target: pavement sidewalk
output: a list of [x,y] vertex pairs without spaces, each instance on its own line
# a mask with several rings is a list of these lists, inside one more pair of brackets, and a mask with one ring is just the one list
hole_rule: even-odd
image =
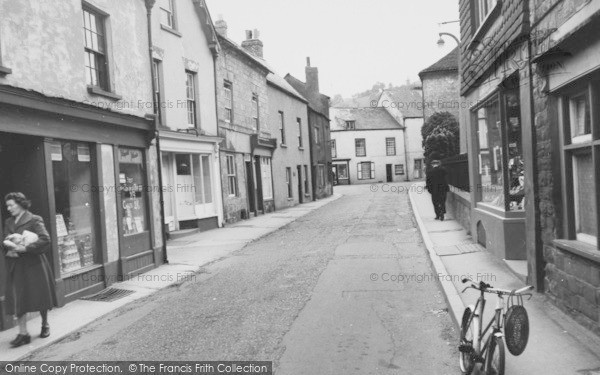
[[8,343],[18,334],[18,327],[0,333],[0,361],[13,361],[24,359],[33,352],[60,340],[109,313],[136,300],[139,300],[170,286],[179,284],[192,279],[203,267],[245,247],[249,243],[277,230],[305,215],[338,199],[341,195],[335,194],[330,197],[263,215],[220,228],[191,235],[168,242],[168,255],[169,263],[123,282],[112,284],[111,288],[131,290],[133,293],[112,302],[101,302],[78,300],[69,303],[63,307],[52,310],[49,315],[51,334],[50,338],[42,339],[37,337],[41,323],[39,315],[29,320],[28,328],[32,337],[31,344],[12,349]]
[[[470,290],[461,294],[465,286],[459,281],[465,275],[470,275],[476,282],[482,280],[496,287],[507,289],[516,289],[526,285],[508,266],[505,261],[496,258],[473,240],[449,212],[445,221],[436,221],[430,195],[424,188],[424,184],[416,184],[410,189],[409,196],[416,219],[432,263],[449,305],[450,313],[458,327],[465,307],[476,302],[478,296],[476,291]],[[506,374],[588,374],[600,374],[600,338],[590,333],[568,316],[551,304],[543,294],[534,293],[534,298],[525,301],[530,323],[530,333],[528,345],[523,354],[517,357],[506,351]],[[488,296],[487,301],[486,312],[492,312],[495,305],[495,296]],[[485,323],[490,318],[484,316]]]

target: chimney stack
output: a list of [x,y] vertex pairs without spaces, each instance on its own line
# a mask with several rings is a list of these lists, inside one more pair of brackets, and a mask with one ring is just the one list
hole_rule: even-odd
[[227,37],[227,33],[228,27],[226,21],[223,20],[223,16],[221,15],[219,15],[219,19],[215,22],[215,30],[221,35],[225,37]]
[[310,61],[310,57],[307,57],[307,65],[305,69],[307,90],[310,95],[315,95],[315,96],[319,94],[319,85],[318,68],[314,67],[311,67]]
[[241,44],[241,46],[253,55],[262,59],[263,57],[263,44],[259,37],[259,31],[255,28],[254,31],[250,30],[246,30],[246,39]]

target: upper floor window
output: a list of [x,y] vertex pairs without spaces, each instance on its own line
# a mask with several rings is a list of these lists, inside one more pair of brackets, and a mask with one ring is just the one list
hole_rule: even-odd
[[298,147],[301,148],[303,147],[302,130],[302,122],[301,118],[297,118],[296,120],[297,124],[298,140]]
[[238,195],[237,176],[236,172],[235,155],[226,155],[227,166],[228,188],[228,193],[230,197]]
[[355,130],[355,121],[353,120],[348,120],[350,121],[346,121],[346,129],[349,130]]
[[386,155],[389,156],[395,156],[396,154],[396,145],[395,138],[386,138]]
[[233,110],[232,112],[233,104],[233,99],[232,84],[229,82],[225,82],[224,84],[225,104],[224,102],[225,114],[225,121],[229,123],[233,122]]
[[252,97],[252,117],[253,127],[258,133],[259,129],[259,99],[257,94],[253,94]]
[[186,71],[186,93],[187,115],[187,120],[189,125],[193,126],[197,126],[196,113],[196,96],[195,73]]
[[154,97],[155,102],[155,106],[154,111],[160,121],[162,122],[162,108],[161,104],[162,98],[161,94],[162,88],[161,89],[162,75],[162,66],[161,61],[154,59],[153,61],[154,81],[155,99]]
[[366,140],[363,138],[359,138],[361,139],[355,139],[355,153],[357,157],[362,157],[366,156]]
[[175,8],[175,0],[167,0],[163,2],[163,6],[160,7],[161,17],[161,23],[166,26],[172,29],[177,29],[176,25]]
[[280,111],[279,112],[279,128],[281,139],[281,144],[284,145],[286,144],[285,129],[285,125],[284,112]]
[[477,30],[483,23],[488,16],[492,11],[496,5],[498,0],[472,0],[473,7],[474,21],[474,29]]
[[88,8],[83,8],[84,28],[84,42],[86,79],[86,83],[91,86],[95,86],[109,92],[108,69],[107,58],[106,54],[105,23],[105,16],[95,11]]
[[2,53],[1,38],[1,34],[0,36],[0,76],[12,73],[12,70],[2,65]]
[[313,130],[314,130],[314,140],[315,144],[320,144],[320,134],[319,129],[316,125]]
[[331,143],[331,154],[332,158],[336,158],[337,157],[336,140],[334,139],[330,141]]

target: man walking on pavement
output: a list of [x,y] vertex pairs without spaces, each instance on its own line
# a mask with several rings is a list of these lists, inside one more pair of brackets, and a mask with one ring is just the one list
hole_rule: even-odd
[[435,219],[443,221],[446,210],[445,206],[447,193],[449,190],[449,186],[447,182],[447,172],[441,163],[439,154],[433,152],[430,157],[431,161],[430,166],[427,170],[426,175],[426,188],[431,195],[434,208],[436,215]]

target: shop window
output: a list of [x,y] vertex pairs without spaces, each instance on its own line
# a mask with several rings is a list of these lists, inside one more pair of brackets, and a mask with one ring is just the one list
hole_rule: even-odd
[[396,154],[396,142],[395,138],[386,138],[386,156],[395,156]]
[[292,182],[293,184],[292,177],[292,171],[290,167],[286,167],[286,177],[287,193],[287,197],[289,198],[293,198],[293,191]]
[[271,158],[267,157],[260,157],[261,168],[262,179],[261,177],[262,184],[263,199],[272,199],[273,197],[272,181]]
[[94,158],[88,144],[73,142],[53,142],[51,146],[52,173],[53,173],[56,214],[57,239],[59,252],[61,277],[68,274],[93,265],[99,261],[98,250],[96,246],[96,211],[94,181],[93,172]]
[[210,164],[210,155],[188,154],[176,154],[176,167],[177,175],[182,177],[178,179],[177,191],[181,196],[185,195],[194,200],[194,205],[212,203],[212,182]]
[[147,214],[147,200],[146,177],[143,150],[130,148],[121,148],[119,151],[119,180],[121,195],[120,207],[122,219],[122,230],[125,237],[142,233],[148,231]]
[[357,164],[357,175],[359,180],[375,179],[375,164],[372,162],[361,162]]
[[348,178],[348,166],[345,164],[338,164],[337,167],[338,175],[338,179],[342,179],[347,180]]
[[[580,84],[573,94],[563,96],[561,100],[563,115],[559,117],[563,120],[561,125],[564,136],[564,146],[565,170],[563,175],[566,180],[567,193],[564,197],[567,222],[567,235],[570,239],[574,239],[598,247],[598,218],[597,185],[599,169],[598,158],[594,158],[594,152],[600,153],[598,142],[600,135],[600,125],[597,120],[600,113],[600,106],[597,100],[593,103],[591,97],[597,98],[600,91],[600,84],[595,81]],[[593,124],[591,119],[595,119]]]
[[402,164],[397,164],[399,165],[395,165],[395,175],[404,175],[404,165]]
[[355,139],[355,155],[358,157],[362,157],[366,156],[366,140],[363,138],[358,138],[360,139]]

